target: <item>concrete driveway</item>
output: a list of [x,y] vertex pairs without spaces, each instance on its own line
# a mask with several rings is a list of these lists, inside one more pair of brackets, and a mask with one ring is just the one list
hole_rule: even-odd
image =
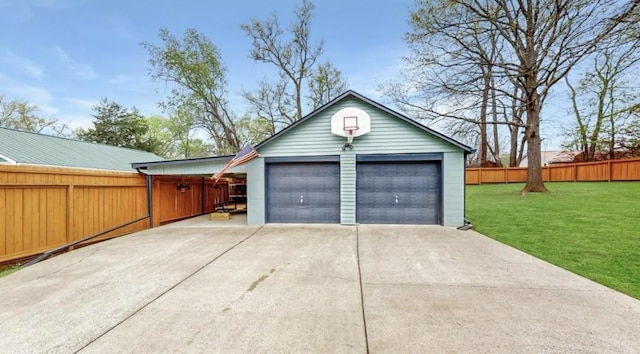
[[262,227],[217,227],[201,217],[108,241],[59,256],[0,279],[0,352],[25,353],[48,352],[118,353],[125,352],[357,352],[387,353],[408,352],[568,352],[619,353],[640,351],[640,302],[475,233],[440,227],[408,226],[267,225]]

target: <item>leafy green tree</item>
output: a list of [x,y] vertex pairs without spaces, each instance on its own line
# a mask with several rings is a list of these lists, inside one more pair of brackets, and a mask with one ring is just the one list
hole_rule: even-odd
[[0,127],[27,131],[32,132],[59,136],[64,134],[68,130],[68,126],[59,122],[57,119],[47,119],[39,116],[39,108],[36,106],[25,101],[6,99],[4,95],[0,95]]
[[140,114],[136,108],[129,109],[107,99],[103,98],[100,102],[93,107],[93,127],[87,129],[79,128],[75,133],[77,138],[81,140],[86,141],[153,152],[157,150],[160,142],[157,138],[149,135],[149,125],[146,119]]
[[162,105],[167,111],[178,110],[188,113],[193,119],[194,125],[206,131],[214,142],[216,153],[232,153],[238,151],[241,147],[237,135],[235,118],[228,108],[228,103],[226,99],[226,68],[223,63],[219,49],[205,36],[194,29],[187,29],[182,39],[178,39],[165,28],[159,30],[159,37],[163,44],[141,43],[149,53],[150,74],[153,79],[170,85],[170,91],[166,101]]

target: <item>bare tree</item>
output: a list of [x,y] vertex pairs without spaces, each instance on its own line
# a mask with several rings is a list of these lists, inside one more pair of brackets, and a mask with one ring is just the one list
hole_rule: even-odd
[[251,112],[255,114],[258,118],[268,122],[268,130],[271,135],[275,134],[279,128],[287,125],[296,120],[295,117],[295,111],[292,98],[288,93],[288,80],[281,78],[278,82],[274,83],[270,82],[266,79],[261,80],[258,84],[258,88],[254,93],[247,91],[243,91],[243,95],[245,99],[249,104]]
[[623,126],[637,104],[640,97],[636,92],[638,87],[630,86],[630,76],[637,70],[640,59],[637,36],[633,36],[633,40],[624,42],[616,47],[605,48],[593,56],[592,64],[584,73],[576,88],[571,83],[567,75],[565,79],[569,92],[576,121],[572,133],[573,137],[568,145],[576,147],[582,152],[583,161],[592,161],[595,157],[598,150],[608,150],[610,158],[614,158],[618,130]]
[[[523,106],[527,118],[522,124],[527,145],[528,169],[528,180],[522,192],[542,192],[547,190],[542,181],[541,155],[540,114],[545,99],[551,90],[574,66],[601,46],[610,45],[607,41],[611,35],[634,23],[637,15],[638,0],[622,3],[617,0],[496,0],[491,1],[443,0],[416,0],[416,9],[411,14],[412,31],[408,36],[408,42],[416,47],[427,48],[433,53],[441,54],[457,65],[454,69],[460,71],[462,65],[473,65],[480,58],[498,72],[515,83],[519,90],[513,98],[519,101],[517,106]],[[478,49],[477,43],[486,44],[495,32],[498,37],[496,44],[501,46],[500,55],[495,58],[490,57]],[[443,115],[478,122],[477,118],[469,116],[469,105],[450,110]],[[424,57],[414,55],[414,65],[418,68],[425,64]],[[445,64],[436,75],[451,72],[452,64]],[[505,95],[509,95],[513,90],[497,88]],[[516,121],[504,122],[509,125],[520,124]],[[466,102],[461,97],[457,102]],[[468,40],[477,37],[478,41]],[[454,81],[451,85],[459,84]]]
[[[302,91],[304,86],[304,82],[312,73],[312,69],[323,51],[323,42],[321,41],[316,44],[311,43],[311,33],[310,29],[312,12],[315,6],[307,0],[303,0],[301,6],[295,10],[296,22],[292,24],[286,36],[277,17],[274,13],[269,20],[260,21],[252,18],[249,24],[243,24],[241,27],[252,40],[252,48],[249,55],[254,60],[274,65],[280,73],[280,77],[288,81],[291,89],[282,90],[278,88],[289,88],[289,85],[284,86],[279,82],[280,87],[266,89],[268,92],[278,96],[271,96],[269,100],[278,100],[295,102],[294,116],[282,115],[277,118],[270,118],[272,122],[283,120],[292,123],[302,117],[303,97]],[[255,99],[247,98],[250,103],[255,103]],[[278,110],[271,110],[272,113],[281,114]],[[263,83],[260,90],[264,89]],[[256,96],[260,98],[260,93]]]
[[7,99],[2,95],[0,95],[0,127],[58,136],[63,135],[67,132],[68,128],[66,124],[61,123],[56,119],[49,119],[41,117],[38,113],[40,109],[36,106],[25,101]]
[[308,80],[309,104],[312,110],[314,110],[330,101],[346,90],[347,84],[346,80],[342,78],[342,73],[329,61],[326,62],[317,66],[312,75]]

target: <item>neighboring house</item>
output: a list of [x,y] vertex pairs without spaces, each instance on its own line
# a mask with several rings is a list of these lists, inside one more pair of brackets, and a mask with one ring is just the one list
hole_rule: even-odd
[[[353,91],[348,91],[255,147],[260,156],[242,165],[229,169],[228,173],[246,180],[248,224],[281,223],[336,223],[348,225],[359,223],[417,224],[439,224],[447,226],[460,226],[464,224],[465,189],[464,184],[464,158],[472,149]],[[132,166],[153,176],[210,175],[219,171],[233,156],[136,163]],[[342,148],[347,139],[332,134],[331,119],[339,110],[356,107],[370,116],[370,133],[354,138],[352,150]]]
[[69,139],[4,128],[0,128],[0,164],[31,165],[38,165],[62,167],[95,169],[134,172],[131,166],[132,162],[144,160],[153,161],[163,160],[155,154],[143,151]]
[[[566,163],[570,163],[574,162],[574,157],[580,153],[579,151],[541,151],[541,165],[544,166],[553,164]],[[528,159],[526,158],[520,163],[519,167],[528,167]]]

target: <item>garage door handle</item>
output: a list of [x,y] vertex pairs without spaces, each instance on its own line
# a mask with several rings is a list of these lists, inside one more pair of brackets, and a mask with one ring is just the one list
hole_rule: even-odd
[[399,203],[399,199],[397,194],[395,197],[395,203],[398,204]]

